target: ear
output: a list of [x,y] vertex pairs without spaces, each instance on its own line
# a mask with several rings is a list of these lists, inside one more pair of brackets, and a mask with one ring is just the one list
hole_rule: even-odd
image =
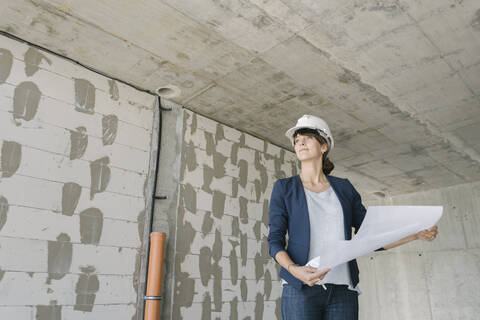
[[328,145],[327,144],[323,144],[321,147],[321,149],[322,153],[326,153],[328,150]]

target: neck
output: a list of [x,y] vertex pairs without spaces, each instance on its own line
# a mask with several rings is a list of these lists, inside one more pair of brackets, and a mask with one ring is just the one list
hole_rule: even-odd
[[323,172],[322,167],[323,166],[322,161],[304,161],[301,165],[301,169],[300,176],[301,180],[305,183],[314,185],[321,184],[327,184],[328,182],[326,176]]

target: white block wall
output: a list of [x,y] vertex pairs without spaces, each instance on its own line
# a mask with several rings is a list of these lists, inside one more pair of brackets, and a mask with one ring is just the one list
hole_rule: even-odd
[[[0,288],[0,319],[40,319],[130,319],[134,316],[137,294],[135,286],[138,267],[136,260],[143,236],[139,234],[138,216],[145,208],[144,186],[149,168],[152,130],[154,97],[92,72],[68,61],[5,37],[0,37]],[[72,156],[72,144],[79,127],[83,127],[83,140],[88,139],[87,145]],[[67,183],[75,185],[82,192],[68,196],[64,188]],[[39,99],[35,100],[35,90],[21,91],[27,81],[29,88],[38,87]],[[82,112],[82,101],[92,102],[89,112]],[[105,126],[106,119],[113,119],[115,128]],[[100,158],[106,164],[99,169],[94,166]],[[82,92],[77,80],[89,87]],[[93,211],[102,213],[95,218]]]
[[177,224],[173,319],[280,319],[281,285],[276,264],[268,253],[268,210],[271,191],[277,178],[294,175],[297,171],[295,155],[261,140],[185,110],[179,209]]

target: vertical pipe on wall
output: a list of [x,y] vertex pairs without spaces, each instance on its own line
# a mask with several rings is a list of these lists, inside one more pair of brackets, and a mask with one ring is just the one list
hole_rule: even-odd
[[164,248],[166,237],[165,233],[152,232],[150,235],[150,244],[149,263],[147,275],[144,320],[158,320],[160,316],[160,311],[162,296],[162,282],[163,266]]
[[[155,204],[157,200],[164,200],[168,198],[165,196],[158,196],[157,191],[159,164],[161,147],[162,123],[163,118],[161,113],[164,111],[171,111],[172,109],[162,108],[161,99],[157,95],[157,105],[159,109],[159,132],[157,152],[155,165],[152,202],[148,225],[150,237],[147,247],[148,258],[146,262],[146,268],[147,272],[145,273],[146,283],[144,294],[144,298],[145,302],[143,308],[144,320],[156,320],[160,319],[160,306],[162,298],[161,293],[161,286],[163,270],[163,264],[164,250],[166,239],[166,234],[164,233],[152,232],[155,208]],[[150,275],[154,278],[150,281]]]

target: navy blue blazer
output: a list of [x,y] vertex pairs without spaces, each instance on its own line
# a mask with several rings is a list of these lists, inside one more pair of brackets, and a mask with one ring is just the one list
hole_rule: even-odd
[[[276,181],[272,191],[270,203],[269,218],[269,233],[268,238],[270,255],[275,259],[276,254],[280,251],[286,251],[292,260],[299,265],[306,265],[310,247],[310,224],[307,204],[303,186],[300,177],[297,175],[292,177],[281,179]],[[344,179],[328,175],[327,178],[332,188],[336,194],[341,204],[343,210],[345,239],[350,241],[352,232],[352,226],[357,232],[365,216],[366,210],[362,204],[360,196],[348,179]],[[282,267],[280,271],[280,277],[287,281],[291,285],[299,289],[301,288],[303,283]],[[352,260],[348,262],[352,283],[355,288],[359,281],[359,270],[356,260]],[[288,243],[286,243],[286,235],[288,231]]]

